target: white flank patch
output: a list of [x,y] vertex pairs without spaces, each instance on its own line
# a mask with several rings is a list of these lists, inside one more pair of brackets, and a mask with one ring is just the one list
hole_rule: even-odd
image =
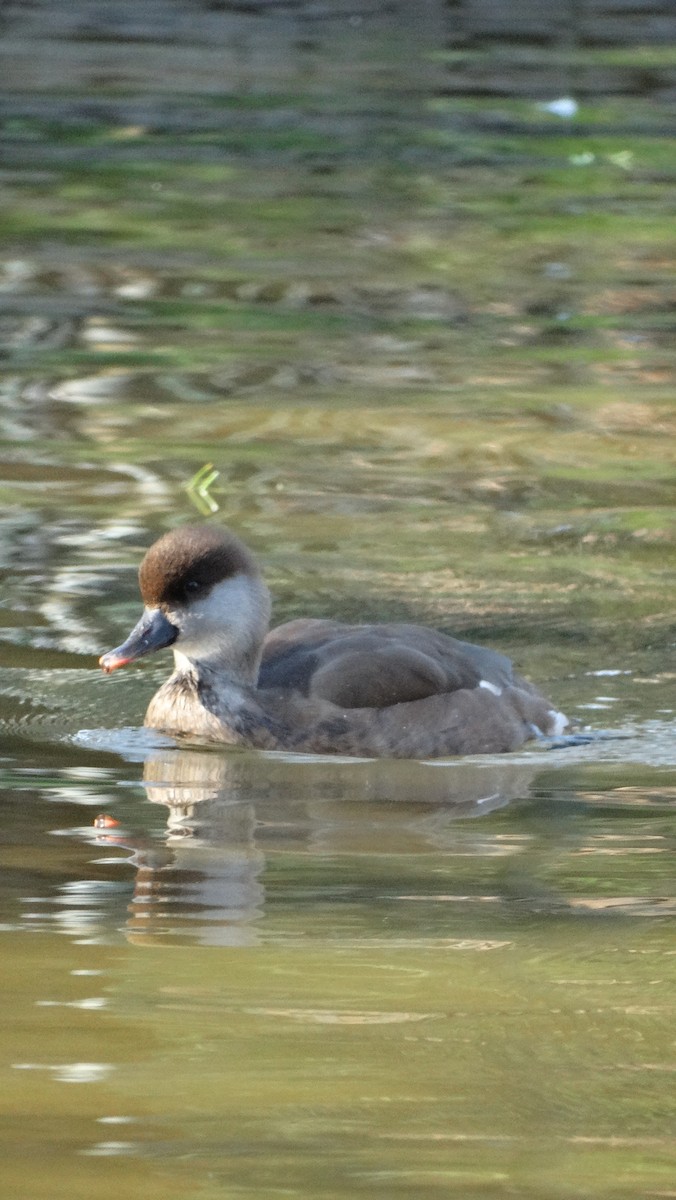
[[548,731],[552,736],[557,736],[562,734],[569,723],[567,717],[562,712],[551,709],[548,714],[552,723],[552,728]]
[[483,688],[491,692],[496,696],[500,696],[502,693],[502,689],[498,686],[489,681],[485,680],[480,680],[479,687]]

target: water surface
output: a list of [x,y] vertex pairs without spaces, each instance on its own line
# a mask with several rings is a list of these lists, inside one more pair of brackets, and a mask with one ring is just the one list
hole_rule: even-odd
[[[4,238],[0,268],[0,571],[3,1010],[1,1028],[3,1190],[14,1197],[278,1197],[651,1197],[671,1194],[674,1175],[674,822],[674,357],[673,52],[671,45],[595,39],[588,13],[579,42],[546,27],[536,61],[520,16],[511,42],[498,42],[469,8],[463,35],[430,3],[421,22],[337,25],[329,42],[298,19],[241,15],[224,90],[221,14],[197,15],[191,32],[160,5],[153,31],[139,14],[123,42],[108,13],[52,8],[47,29],[30,13],[11,15],[4,95]],[[506,651],[579,723],[614,735],[570,750],[530,746],[509,757],[394,764],[225,752],[140,732],[145,704],[169,665],[159,661],[106,679],[96,671],[96,655],[120,641],[139,613],[135,572],[144,549],[161,531],[189,518],[230,522],[263,559],[280,621],[300,614],[426,622]],[[55,29],[61,39],[58,78],[52,70]]]

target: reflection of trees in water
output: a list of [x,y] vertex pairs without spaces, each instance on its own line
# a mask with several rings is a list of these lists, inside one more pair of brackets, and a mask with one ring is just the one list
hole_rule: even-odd
[[[126,113],[128,127],[138,123],[186,133],[218,120],[217,114],[199,111],[199,95],[254,95],[264,92],[299,92],[320,97],[333,89],[363,102],[373,113],[360,115],[358,102],[346,117],[323,115],[325,131],[352,135],[375,122],[388,123],[387,93],[417,97],[432,92],[465,95],[539,95],[548,99],[573,86],[585,93],[644,93],[672,86],[669,65],[596,61],[593,53],[612,46],[665,45],[676,39],[676,17],[671,0],[637,0],[623,7],[609,0],[572,0],[552,7],[537,0],[415,0],[374,0],[361,6],[345,0],[319,6],[309,0],[295,4],[185,5],[169,0],[148,6],[122,2],[99,4],[53,0],[51,4],[11,5],[3,11],[4,91],[22,93],[19,109],[10,105],[11,115],[40,111],[40,93],[88,91],[87,102],[59,99],[58,108],[82,125],[89,117]],[[111,84],[117,91],[135,89],[144,97],[131,103],[105,98]],[[179,109],[165,98],[171,80],[171,96],[190,94],[192,103]],[[304,115],[306,126],[317,127],[316,116]],[[592,57],[576,62],[579,50],[591,51]]]

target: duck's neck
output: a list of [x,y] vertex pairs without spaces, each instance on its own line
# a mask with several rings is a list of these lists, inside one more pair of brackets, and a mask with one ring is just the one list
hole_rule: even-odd
[[230,656],[193,657],[184,654],[180,651],[174,649],[174,668],[173,677],[192,679],[197,684],[212,684],[221,683],[225,686],[250,688],[255,686],[260,662],[260,654],[244,656],[235,660]]

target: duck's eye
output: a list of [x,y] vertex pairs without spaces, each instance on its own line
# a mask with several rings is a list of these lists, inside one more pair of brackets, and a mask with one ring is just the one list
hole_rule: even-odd
[[202,585],[199,580],[193,579],[189,579],[185,584],[185,588],[186,592],[194,594],[200,590]]

